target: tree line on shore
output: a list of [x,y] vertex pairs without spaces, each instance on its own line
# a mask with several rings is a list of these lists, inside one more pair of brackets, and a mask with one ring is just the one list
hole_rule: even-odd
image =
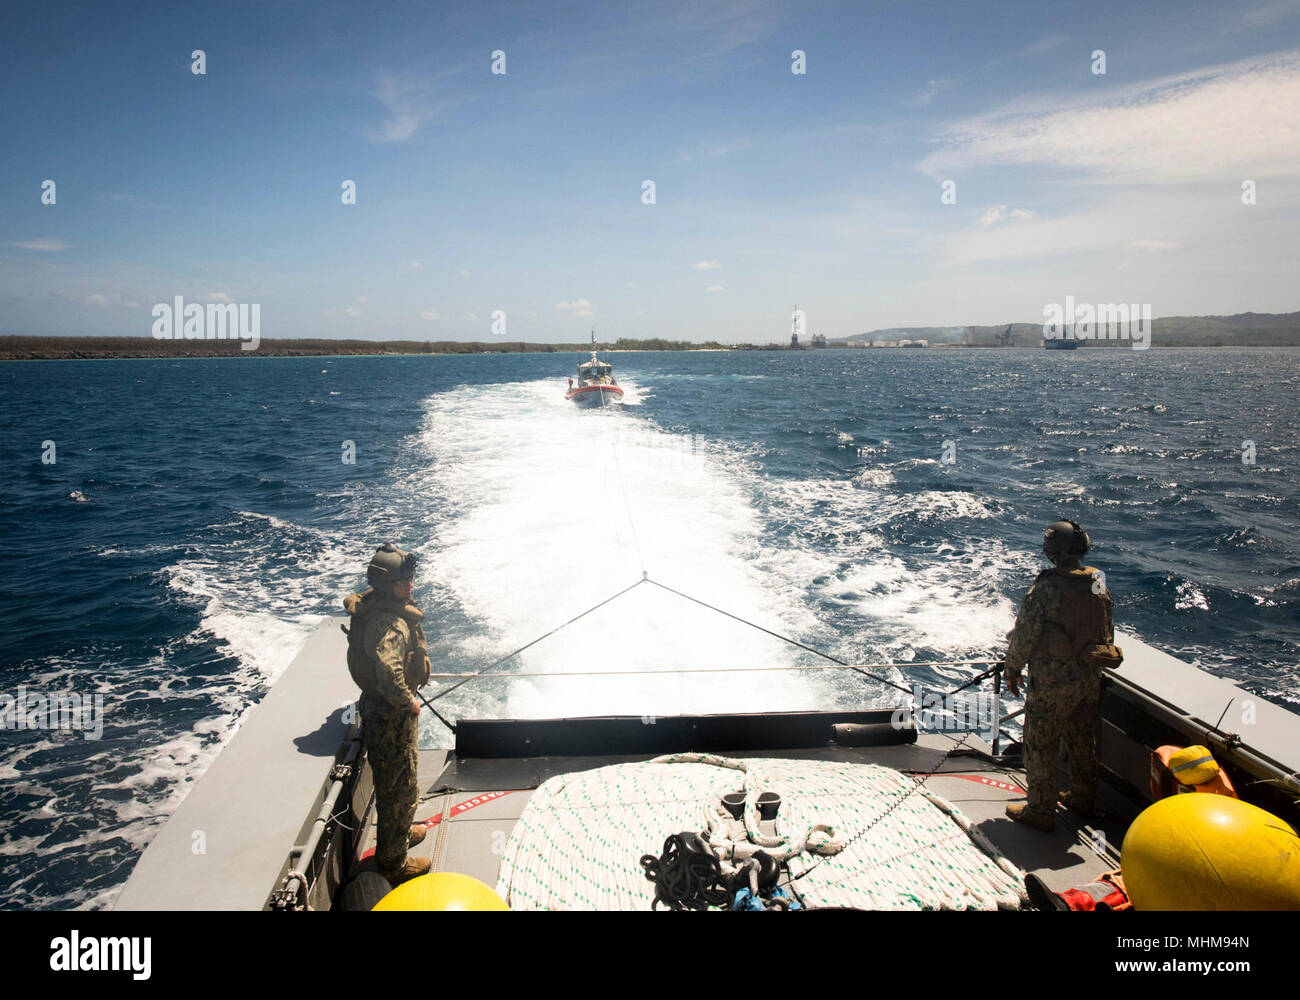
[[[541,344],[516,341],[389,341],[328,339],[324,338],[294,339],[262,338],[256,351],[243,351],[240,339],[160,340],[148,337],[36,336],[0,335],[0,360],[131,358],[178,358],[282,356],[466,354],[541,353],[584,353],[590,350],[590,343]],[[640,351],[675,351],[697,349],[743,349],[735,345],[726,345],[712,341],[701,344],[657,338],[645,339],[620,338],[612,344],[598,344],[599,350]],[[775,348],[783,345],[760,345]],[[756,349],[751,344],[742,348]]]
[[[278,356],[548,353],[584,353],[590,350],[590,343],[531,343],[519,341],[472,341],[346,340],[322,338],[292,339],[262,338],[256,351],[243,351],[241,339],[163,340],[147,337],[52,336],[0,335],[0,360],[241,357]],[[1281,314],[1246,313],[1229,316],[1162,317],[1152,320],[1152,346],[1300,346],[1300,312]],[[1003,326],[921,327],[879,330],[829,341],[829,347],[845,347],[851,342],[904,338],[927,340],[932,345],[975,347],[1029,347],[1041,345],[1042,325],[1016,323]],[[634,351],[737,350],[787,350],[787,343],[725,344],[715,341],[696,343],[684,340],[619,338],[612,343],[598,343],[599,350]],[[1085,347],[1125,346],[1121,341],[1091,341]]]

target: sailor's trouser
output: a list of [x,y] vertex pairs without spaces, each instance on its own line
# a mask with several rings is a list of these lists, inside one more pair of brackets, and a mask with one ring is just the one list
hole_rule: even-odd
[[1063,742],[1068,759],[1072,805],[1087,810],[1094,806],[1098,772],[1096,726],[1100,711],[1100,672],[1075,661],[1033,660],[1029,665],[1029,678],[1024,717],[1024,760],[1028,783],[1028,805],[1032,812],[1048,816],[1054,813],[1058,795],[1059,752]]
[[414,817],[418,796],[417,773],[418,764],[417,751],[418,717],[410,713],[376,710],[363,698],[361,709],[367,756],[373,773],[377,819],[376,863],[380,874],[392,874],[401,869],[406,861],[409,833]]

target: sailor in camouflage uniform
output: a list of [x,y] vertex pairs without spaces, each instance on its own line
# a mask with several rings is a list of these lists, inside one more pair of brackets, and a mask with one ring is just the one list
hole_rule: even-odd
[[1101,673],[1091,646],[1113,643],[1112,602],[1100,571],[1079,562],[1090,546],[1088,537],[1076,522],[1059,521],[1047,527],[1042,550],[1054,566],[1041,572],[1023,599],[1014,629],[1008,634],[1009,644],[1003,667],[1009,693],[1018,695],[1022,668],[1030,666],[1024,718],[1024,761],[1029,786],[1027,803],[1008,804],[1007,816],[1046,832],[1054,831],[1060,747],[1063,740],[1068,754],[1071,791],[1067,801],[1079,815],[1094,816],[1098,769],[1096,726],[1100,711]]
[[421,612],[410,603],[416,558],[387,542],[375,554],[366,573],[372,590],[345,598],[344,607],[352,617],[349,633],[348,667],[362,691],[359,707],[368,759],[373,773],[377,818],[376,862],[379,872],[395,885],[430,870],[429,858],[407,858],[407,848],[424,840],[425,827],[412,825],[418,796],[417,775],[417,743],[420,703],[414,692],[429,679],[429,666]]

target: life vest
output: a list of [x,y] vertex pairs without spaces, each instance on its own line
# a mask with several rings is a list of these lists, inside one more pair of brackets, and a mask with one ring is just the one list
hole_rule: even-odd
[[1073,887],[1056,895],[1065,903],[1067,909],[1075,911],[1089,911],[1106,910],[1119,911],[1132,909],[1132,904],[1125,890],[1120,869],[1102,874],[1097,880],[1081,886]]
[[1101,875],[1094,881],[1058,892],[1049,888],[1039,875],[1031,873],[1025,877],[1026,890],[1033,906],[1039,910],[1058,911],[1085,911],[1112,910],[1119,911],[1132,909],[1120,870],[1116,869]]
[[1057,660],[1068,660],[1077,658],[1086,647],[1110,643],[1113,638],[1107,628],[1112,601],[1106,589],[1094,594],[1094,575],[1098,572],[1091,567],[1082,567],[1074,570],[1064,571],[1054,569],[1043,572],[1036,584],[1054,587],[1061,592],[1058,617],[1045,622],[1042,634],[1032,653],[1033,657],[1047,657]]
[[347,665],[351,677],[363,692],[378,696],[377,674],[378,664],[365,647],[365,633],[371,617],[380,608],[397,612],[409,625],[411,638],[404,664],[404,674],[407,685],[413,693],[429,681],[431,666],[427,653],[427,641],[422,625],[423,613],[413,605],[407,604],[399,609],[391,602],[379,602],[372,589],[360,594],[352,594],[344,599],[343,605],[350,617],[349,626],[339,626],[348,638]]
[[1172,745],[1157,747],[1151,756],[1150,777],[1150,793],[1155,801],[1180,793],[1201,792],[1238,798],[1231,780],[1214,759],[1207,747],[1197,745],[1185,748]]

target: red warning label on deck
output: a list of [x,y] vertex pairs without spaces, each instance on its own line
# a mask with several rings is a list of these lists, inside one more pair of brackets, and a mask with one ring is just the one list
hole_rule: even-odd
[[[453,819],[462,814],[477,807],[500,798],[518,790],[505,790],[481,793],[452,807],[448,814],[448,819]],[[416,820],[413,826],[422,826],[427,830],[437,826],[442,822],[442,814],[438,813],[424,820]],[[357,858],[358,863],[364,862],[374,855],[376,847],[372,846]]]
[[1026,790],[1013,783],[980,775],[949,773],[944,773],[938,776],[956,778],[971,781],[1012,793],[1022,795],[1027,794]]
[[[467,811],[510,794],[513,790],[505,790],[482,793],[456,805],[450,811],[447,818],[452,819]],[[424,825],[427,829],[438,825],[442,820],[442,814],[437,814],[423,821],[417,821],[417,825]]]

